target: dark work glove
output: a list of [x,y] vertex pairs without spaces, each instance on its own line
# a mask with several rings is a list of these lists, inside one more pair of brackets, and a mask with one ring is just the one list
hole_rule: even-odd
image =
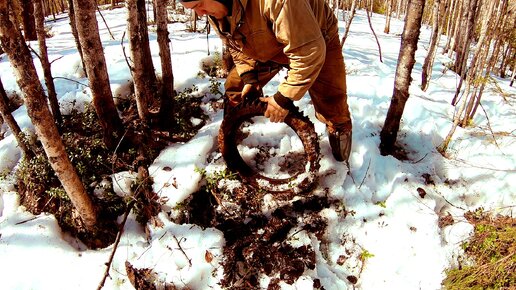
[[[281,95],[278,91],[274,96],[268,97],[263,97],[259,99],[262,101],[268,103],[264,116],[270,119],[271,122],[283,122],[285,118],[288,114],[291,109],[295,109],[293,102],[289,99]],[[277,97],[283,105],[280,105],[276,100]],[[286,106],[287,108],[282,107]]]
[[284,109],[291,111],[291,110],[295,110],[296,108],[292,100],[291,99],[284,96],[279,92],[279,91],[275,93],[273,97],[277,104]]

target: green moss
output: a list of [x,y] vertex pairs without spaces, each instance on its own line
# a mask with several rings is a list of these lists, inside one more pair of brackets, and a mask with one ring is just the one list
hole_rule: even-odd
[[447,276],[443,283],[444,289],[502,289],[516,284],[516,219],[508,217],[497,217],[493,219],[483,212],[476,211],[467,215],[468,220],[474,224],[474,233],[472,237],[462,245],[465,255],[464,259],[471,262],[467,265],[463,265],[456,269],[450,269],[446,271]]

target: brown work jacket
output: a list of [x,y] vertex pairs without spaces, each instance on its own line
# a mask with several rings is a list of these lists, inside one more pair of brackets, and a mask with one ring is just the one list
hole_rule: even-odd
[[253,76],[256,76],[258,63],[272,61],[289,67],[286,79],[280,84],[278,89],[281,94],[293,100],[299,100],[309,89],[318,75],[325,61],[326,45],[326,40],[338,35],[338,22],[333,12],[324,0],[233,0],[231,15],[222,20],[210,19],[216,30],[230,50],[238,72],[245,82],[253,82]]

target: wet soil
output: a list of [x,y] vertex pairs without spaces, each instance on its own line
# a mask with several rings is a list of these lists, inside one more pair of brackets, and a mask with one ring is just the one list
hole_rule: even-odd
[[[263,213],[262,209],[264,197],[267,193],[256,191],[253,187],[242,186],[235,195],[226,200],[221,198],[228,195],[208,190],[204,187],[192,195],[182,215],[176,222],[180,223],[187,222],[196,224],[204,228],[213,227],[223,232],[226,242],[223,252],[225,258],[223,262],[224,278],[220,285],[225,289],[254,289],[259,288],[260,276],[265,275],[271,278],[268,289],[278,289],[281,281],[291,285],[307,270],[313,270],[316,265],[316,254],[310,244],[297,247],[292,246],[289,240],[295,239],[295,235],[303,231],[320,240],[324,239],[327,222],[320,214],[321,210],[341,203],[328,197],[308,194],[294,198],[294,194],[274,195],[274,199],[283,205],[267,213]],[[317,278],[314,282],[314,289],[320,289],[320,284]]]

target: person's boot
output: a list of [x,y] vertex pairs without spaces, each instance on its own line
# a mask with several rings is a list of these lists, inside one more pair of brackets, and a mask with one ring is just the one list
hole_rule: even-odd
[[349,158],[351,150],[352,140],[352,130],[328,130],[329,141],[333,155],[336,160],[341,162],[345,161],[347,162]]

